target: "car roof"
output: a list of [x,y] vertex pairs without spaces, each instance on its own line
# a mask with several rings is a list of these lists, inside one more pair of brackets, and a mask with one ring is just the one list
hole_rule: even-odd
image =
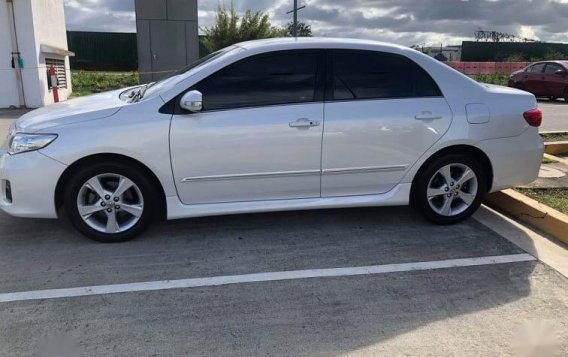
[[544,60],[546,61],[542,61],[536,62],[530,65],[538,64],[553,63],[560,64],[564,66],[568,66],[568,60]]
[[407,50],[410,48],[394,44],[370,40],[353,39],[345,38],[301,37],[299,38],[286,37],[284,38],[274,38],[249,41],[238,43],[235,45],[246,50],[265,50],[315,48],[380,48],[386,50],[393,50],[396,52],[403,50]]

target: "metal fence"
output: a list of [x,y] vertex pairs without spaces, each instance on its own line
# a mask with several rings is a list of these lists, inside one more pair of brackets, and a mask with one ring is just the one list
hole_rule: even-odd
[[468,75],[491,74],[510,74],[513,72],[523,69],[532,62],[466,62],[452,61],[450,62],[445,62],[446,64],[462,73]]

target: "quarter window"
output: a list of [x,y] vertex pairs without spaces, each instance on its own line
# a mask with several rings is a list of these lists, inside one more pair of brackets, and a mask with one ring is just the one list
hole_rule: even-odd
[[195,86],[203,95],[203,104],[204,110],[217,110],[235,108],[310,102],[315,100],[317,64],[317,54],[312,52],[287,52],[258,56],[244,60],[219,71]]
[[435,82],[423,69],[406,57],[391,54],[375,52],[339,52],[332,55],[333,66],[332,75],[333,99],[338,100],[369,99],[424,97],[441,96],[441,92]]

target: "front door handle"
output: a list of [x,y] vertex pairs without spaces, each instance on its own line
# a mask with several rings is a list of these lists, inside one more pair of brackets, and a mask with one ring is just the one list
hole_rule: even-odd
[[289,123],[289,126],[295,128],[308,127],[319,126],[320,122],[315,120],[311,120],[306,118],[300,118],[296,120]]
[[429,111],[425,111],[415,116],[415,119],[420,120],[431,120],[442,119],[442,116],[433,114],[433,113]]

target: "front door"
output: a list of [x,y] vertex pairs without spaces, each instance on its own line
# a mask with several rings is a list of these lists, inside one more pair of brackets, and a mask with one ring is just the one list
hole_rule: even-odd
[[323,119],[323,94],[321,90],[321,54],[317,51],[287,51],[256,56],[240,61],[221,70],[191,88],[203,93],[203,112],[173,115],[170,136],[171,154],[174,178],[180,199],[185,204],[213,203],[284,199],[311,198],[320,196],[320,168]]
[[543,74],[545,63],[537,63],[530,67],[525,73],[524,86],[524,90],[525,90],[536,95],[543,95]]
[[325,104],[325,123],[322,158],[322,197],[374,194],[387,192],[400,182],[407,171],[425,151],[444,135],[452,120],[452,113],[435,82],[422,68],[403,56],[363,51],[339,51],[331,54],[332,70],[328,82],[332,90]]

